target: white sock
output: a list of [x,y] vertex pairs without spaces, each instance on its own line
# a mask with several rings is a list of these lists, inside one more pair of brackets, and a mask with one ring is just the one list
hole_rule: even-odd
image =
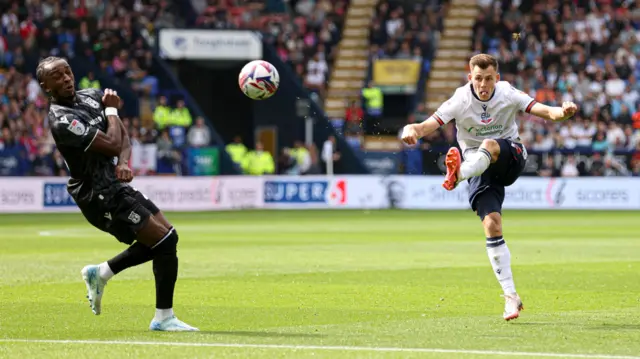
[[510,295],[516,293],[516,291],[511,268],[511,263],[510,252],[502,236],[487,238],[487,252],[494,272],[502,288],[505,295]]
[[488,150],[481,148],[475,153],[471,154],[465,159],[461,165],[460,170],[460,175],[457,181],[462,181],[469,178],[481,175],[489,166],[491,162],[492,157]]
[[162,321],[173,316],[174,315],[172,307],[168,309],[156,309],[154,320],[158,321]]
[[99,265],[99,273],[100,277],[106,281],[110,280],[114,275],[114,274],[107,262],[104,262]]

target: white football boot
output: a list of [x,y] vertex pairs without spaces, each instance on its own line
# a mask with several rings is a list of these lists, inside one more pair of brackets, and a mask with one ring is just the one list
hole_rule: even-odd
[[523,303],[519,296],[515,293],[511,295],[502,295],[505,299],[505,307],[503,317],[506,321],[509,321],[518,318],[520,311],[524,310]]
[[151,321],[149,329],[153,331],[170,331],[174,332],[189,331],[199,331],[199,329],[191,326],[181,321],[174,316],[170,317],[160,321],[154,319]]
[[99,315],[101,312],[101,301],[107,281],[101,278],[99,272],[100,274],[99,265],[86,265],[81,271],[82,276],[85,282],[87,289],[87,298],[89,301],[90,306],[92,310],[95,315]]

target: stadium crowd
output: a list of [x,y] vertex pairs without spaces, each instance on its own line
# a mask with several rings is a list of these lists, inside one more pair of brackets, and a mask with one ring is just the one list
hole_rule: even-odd
[[308,0],[288,1],[289,10],[282,1],[218,0],[208,0],[199,4],[200,13],[195,25],[200,28],[227,29],[252,29],[262,31],[267,42],[273,45],[282,61],[289,65],[300,78],[305,87],[313,93],[318,104],[322,105],[327,92],[330,69],[334,62],[336,46],[340,40],[345,16],[349,2],[345,0]]
[[[543,152],[557,150],[586,153],[598,152],[597,160],[604,157],[604,175],[640,175],[640,84],[637,80],[640,75],[640,31],[640,2],[625,1],[527,2],[504,0],[500,1],[480,1],[482,8],[474,28],[473,53],[483,52],[495,55],[499,59],[502,77],[539,101],[552,105],[559,105],[565,101],[572,101],[578,104],[580,111],[571,121],[558,124],[540,120],[524,115],[520,118],[521,138],[531,150]],[[560,175],[568,176],[589,174],[590,170],[599,171],[597,166],[580,170],[569,156],[560,169]],[[627,153],[632,159],[627,164],[614,158],[613,153]]]
[[[572,155],[552,158],[541,165],[540,175],[566,176],[605,175],[640,175],[640,84],[638,80],[640,72],[640,2],[618,1],[530,2],[515,0],[479,0],[480,11],[474,27],[471,54],[488,53],[498,57],[501,77],[540,102],[552,105],[560,105],[565,101],[573,101],[579,105],[579,113],[568,122],[552,123],[524,114],[519,117],[521,139],[532,152],[579,153],[580,162]],[[447,146],[455,144],[455,129],[452,123],[425,141],[433,144]],[[420,104],[413,117],[418,120],[428,115]],[[461,84],[467,82],[466,73],[461,73]]]
[[[33,75],[38,59],[48,56],[56,56],[93,62],[102,73],[118,84],[129,87],[141,98],[149,100],[155,107],[151,122],[125,113],[122,120],[128,128],[135,154],[139,146],[153,144],[160,163],[165,161],[169,172],[180,172],[179,166],[174,166],[181,161],[180,150],[185,147],[201,147],[210,144],[211,135],[202,118],[192,119],[182,100],[178,98],[171,107],[166,98],[160,95],[158,80],[154,75],[153,52],[146,46],[140,30],[174,26],[178,20],[169,1],[112,1],[94,0],[74,1],[28,0],[2,4],[0,48],[0,125],[2,132],[0,148],[3,152],[3,159],[20,157],[20,161],[3,161],[2,174],[39,175],[66,175],[66,168],[47,127],[47,99]],[[76,79],[79,89],[104,87],[90,70],[86,75]],[[149,173],[156,170],[155,165],[146,164],[136,169],[138,173]]]
[[[579,104],[580,112],[574,120],[561,124],[542,122],[524,115],[521,119],[522,139],[532,151],[557,151],[599,152],[606,175],[640,175],[640,83],[636,80],[640,74],[640,64],[637,60],[640,49],[640,3],[625,1],[530,2],[481,0],[478,5],[482,7],[474,29],[472,53],[487,52],[499,57],[502,77],[540,101],[550,104],[573,101]],[[202,118],[192,119],[182,100],[165,99],[154,72],[153,55],[143,39],[144,34],[153,34],[155,29],[180,25],[176,2],[161,0],[112,1],[94,0],[69,1],[28,0],[2,4],[0,48],[0,149],[5,153],[18,152],[30,165],[21,173],[33,175],[64,175],[66,169],[47,129],[46,114],[47,101],[32,73],[39,58],[50,55],[87,59],[114,80],[133,89],[137,95],[152,102],[155,109],[151,122],[135,116],[125,117],[134,145],[157,144],[158,155],[173,165],[181,161],[180,149],[186,146],[207,146],[211,136]],[[243,0],[202,0],[196,25],[203,28],[248,28],[261,30],[280,56],[321,99],[326,93],[327,83],[348,4],[346,0],[301,0],[289,2],[291,16],[284,3]],[[377,7],[370,34],[372,56],[401,58],[420,57],[430,59],[436,51],[435,30],[442,30],[442,17],[432,10],[439,0],[404,8],[385,1]],[[455,136],[450,125],[427,140],[433,145],[454,143]],[[575,172],[567,160],[555,165],[552,175],[571,175]],[[90,72],[78,80],[80,88],[103,86]],[[596,173],[592,166],[585,168],[577,163],[578,174]],[[632,159],[626,163],[610,153],[627,153]],[[424,108],[419,105],[414,118],[424,118]]]
[[413,58],[429,60],[433,58],[435,48],[434,46],[437,42],[437,33],[443,30],[443,17],[441,12],[444,8],[440,6],[442,1],[438,0],[418,2],[414,4],[382,1],[378,4],[369,30],[370,50],[371,59],[380,58],[408,59]]

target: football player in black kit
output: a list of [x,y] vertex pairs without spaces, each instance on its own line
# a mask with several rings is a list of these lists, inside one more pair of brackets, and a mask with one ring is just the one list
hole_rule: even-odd
[[128,268],[152,261],[156,290],[156,313],[150,325],[150,330],[163,331],[196,331],[199,330],[177,319],[173,312],[173,299],[178,270],[177,246],[178,234],[159,209],[145,196],[127,184],[133,177],[128,165],[131,149],[127,132],[118,116],[118,112],[121,102],[116,92],[109,89],[104,90],[87,89],[76,92],[74,74],[65,59],[53,57],[42,59],[37,68],[37,80],[50,99],[48,119],[51,131],[57,147],[65,159],[71,175],[67,188],[85,217],[93,226],[112,235],[129,246],[126,250],[104,263],[84,267],[81,272],[87,287],[90,305],[94,314],[98,315],[101,311],[101,301],[107,281],[115,275]]

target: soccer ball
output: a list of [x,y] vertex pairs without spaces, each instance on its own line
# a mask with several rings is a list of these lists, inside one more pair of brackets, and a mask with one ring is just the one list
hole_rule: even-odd
[[278,90],[280,79],[279,74],[275,67],[268,62],[261,60],[256,60],[250,62],[243,67],[239,75],[239,86],[243,93],[248,97],[254,100],[263,100],[272,96]]

